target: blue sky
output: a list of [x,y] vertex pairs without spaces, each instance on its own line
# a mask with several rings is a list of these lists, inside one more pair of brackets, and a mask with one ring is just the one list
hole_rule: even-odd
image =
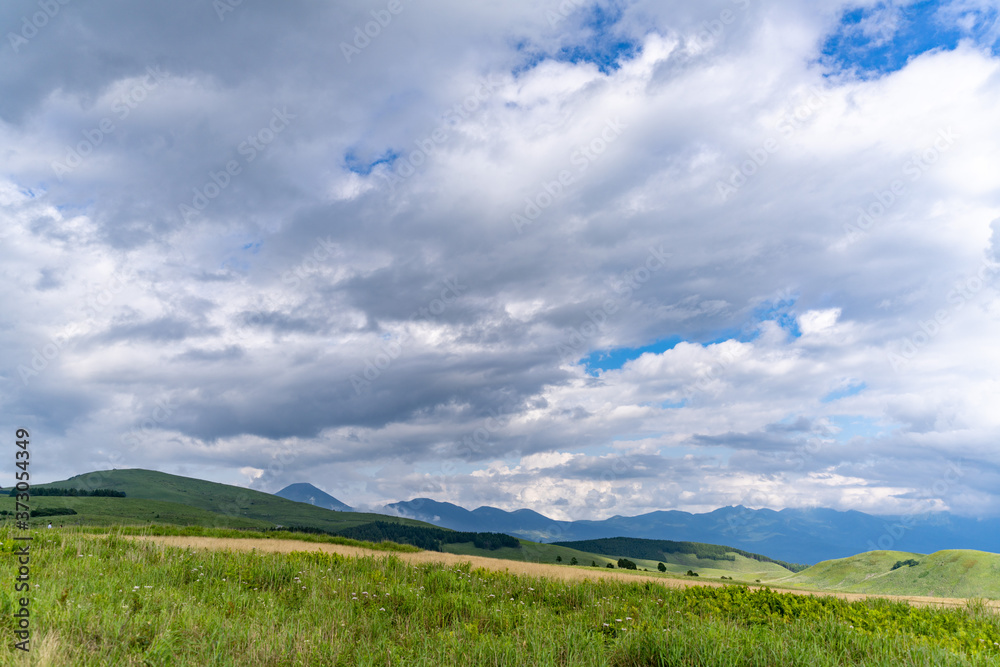
[[[942,461],[959,460],[966,475],[939,494],[940,506],[965,515],[1000,515],[996,376],[1000,370],[1000,171],[998,12],[985,0],[898,3],[776,0],[467,3],[445,7],[410,3],[384,27],[372,28],[372,3],[244,2],[221,18],[205,2],[179,0],[168,9],[122,12],[110,4],[70,3],[28,39],[1,44],[0,275],[5,301],[0,327],[0,429],[30,428],[40,444],[34,471],[44,481],[104,468],[144,467],[270,490],[306,481],[357,508],[425,496],[470,507],[530,508],[565,520],[673,509],[708,511],[728,505],[823,506],[879,513],[904,512],[914,491],[935,488]],[[35,0],[0,4],[0,25],[13,35],[39,10]],[[801,455],[815,441],[835,445]]]
[[856,71],[861,77],[877,77],[900,70],[912,58],[933,50],[950,50],[955,48],[961,39],[970,39],[996,52],[998,45],[995,27],[998,17],[998,7],[987,7],[963,13],[967,22],[963,24],[955,21],[955,10],[963,4],[938,0],[922,0],[915,2],[880,2],[864,7],[849,8],[844,13],[838,30],[826,38],[822,50],[822,62],[842,71]]

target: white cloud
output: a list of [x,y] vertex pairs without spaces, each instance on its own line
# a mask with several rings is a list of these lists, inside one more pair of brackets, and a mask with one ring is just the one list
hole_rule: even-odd
[[[607,73],[585,61],[545,59],[523,70],[531,56],[591,45],[584,9],[552,29],[541,7],[527,2],[407,10],[348,65],[339,49],[364,9],[291,3],[282,11],[246,6],[220,26],[214,14],[129,15],[72,5],[22,52],[0,55],[10,91],[0,102],[0,256],[6,313],[0,331],[4,428],[29,426],[42,435],[37,474],[60,478],[102,466],[134,464],[276,489],[311,480],[355,507],[420,496],[576,517],[669,508],[711,509],[764,489],[770,506],[815,505],[894,512],[905,494],[932,487],[943,462],[960,459],[976,469],[933,499],[938,507],[996,513],[996,416],[997,250],[1000,59],[971,43],[919,56],[898,72],[867,80],[824,75],[816,51],[846,5],[787,1],[770,8],[751,5],[709,41],[697,34],[732,4],[636,3],[625,8],[615,28],[642,46],[638,57]],[[592,352],[638,348],[675,337],[683,341],[593,376],[576,362]],[[61,181],[51,168],[107,117],[116,125]],[[124,119],[114,104],[142,85],[149,66],[164,73]],[[219,191],[187,220],[178,209],[214,181]],[[899,16],[889,11],[862,26],[871,36],[890,35]],[[519,234],[510,217],[525,210],[527,197],[541,210]],[[276,108],[295,115],[279,134],[265,132]],[[385,176],[407,159],[413,174],[390,186]],[[659,247],[671,256],[654,272],[643,262]],[[976,3],[955,2],[966,31]],[[823,402],[833,392],[863,385],[858,394]],[[253,138],[264,144],[250,156],[239,147]],[[565,170],[572,182],[550,191]]]

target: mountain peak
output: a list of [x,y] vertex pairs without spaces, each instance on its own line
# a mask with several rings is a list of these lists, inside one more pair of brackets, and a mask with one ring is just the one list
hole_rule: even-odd
[[352,511],[351,507],[309,483],[294,483],[273,494],[293,501],[301,502],[327,509],[338,511]]

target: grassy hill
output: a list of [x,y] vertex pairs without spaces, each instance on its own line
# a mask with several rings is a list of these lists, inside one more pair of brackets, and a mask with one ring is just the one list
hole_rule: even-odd
[[[30,664],[93,667],[130,664],[243,666],[254,665],[577,665],[613,667],[671,665],[730,667],[901,665],[995,666],[1000,658],[1000,623],[992,614],[916,607],[885,601],[849,602],[835,598],[784,594],[738,586],[676,588],[629,581],[566,581],[541,568],[524,574],[451,564],[408,562],[407,554],[358,559],[317,552],[274,553],[165,547],[124,537],[127,532],[112,530],[103,535],[67,528],[33,531],[31,577],[42,584],[32,590]],[[17,599],[5,594],[4,632],[12,639],[0,644],[0,665],[29,664],[13,644]],[[10,560],[17,531],[0,525],[0,543]]]
[[[491,557],[519,561],[543,563],[555,563],[560,562],[567,565],[571,564],[573,559],[577,558],[577,565],[590,567],[592,562],[596,563],[598,567],[604,567],[609,563],[614,563],[617,559],[579,550],[551,544],[538,543],[527,540],[520,539],[521,549],[503,548],[492,551],[487,551],[475,548],[471,542],[446,545],[444,551],[456,554]],[[563,560],[557,561],[557,556]]]
[[683,573],[690,569],[702,576],[718,577],[739,575],[737,579],[750,580],[786,576],[791,573],[805,568],[805,566],[778,561],[762,555],[724,546],[691,542],[619,537],[613,538],[554,543],[563,546],[609,556],[629,558],[640,568],[655,570],[660,562],[665,564],[669,572]]
[[[262,528],[284,525],[306,526],[332,532],[369,523],[375,520],[414,526],[433,527],[428,524],[414,520],[355,512],[337,512],[250,489],[142,469],[125,469],[87,473],[52,483],[33,485],[33,489],[45,488],[108,489],[124,492],[127,498],[104,498],[38,496],[32,497],[32,509],[52,507],[67,507],[78,511],[77,515],[51,518],[52,522],[96,525],[162,523],[240,528]],[[0,502],[0,510],[13,510],[15,500],[4,497]],[[34,520],[47,522],[49,518]]]
[[[771,584],[833,591],[964,598],[973,597],[1000,598],[1000,554],[968,550],[944,550],[929,555],[894,551],[873,551],[846,558],[822,562],[790,577],[770,580]],[[894,569],[895,564],[916,561],[917,565],[904,564]]]
[[[1000,555],[977,551],[942,551],[926,556],[918,553],[877,551],[842,559],[826,561],[795,574],[784,566],[795,566],[736,549],[705,544],[631,538],[541,544],[519,539],[520,548],[506,547],[495,549],[478,548],[473,542],[443,543],[437,548],[453,553],[532,562],[572,564],[603,567],[623,556],[635,562],[638,568],[656,575],[659,561],[667,567],[664,577],[683,575],[691,569],[702,577],[752,583],[758,580],[773,585],[816,590],[927,596],[1000,598]],[[376,521],[397,525],[438,532],[443,529],[418,521],[374,514],[333,511],[249,489],[147,470],[131,469],[94,472],[32,488],[109,489],[125,493],[127,497],[33,496],[32,510],[73,510],[76,514],[33,518],[32,525],[139,525],[161,524],[262,530],[280,525],[306,527],[333,534],[355,531]],[[1,496],[0,508],[9,520],[15,508],[13,497]]]

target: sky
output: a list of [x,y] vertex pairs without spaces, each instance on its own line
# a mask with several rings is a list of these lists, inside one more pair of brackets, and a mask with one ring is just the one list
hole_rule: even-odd
[[[571,0],[304,2],[8,0],[0,15],[0,433],[31,432],[31,479],[49,482],[96,469],[145,468],[270,491],[305,481],[360,509],[422,496],[474,507],[528,508],[559,519],[595,519],[669,509],[703,512],[730,505],[773,508],[824,507],[889,515],[941,510],[976,517],[1000,516],[1000,168],[1000,17],[994,1],[844,2],[837,0]],[[0,484],[15,482],[12,453]]]

